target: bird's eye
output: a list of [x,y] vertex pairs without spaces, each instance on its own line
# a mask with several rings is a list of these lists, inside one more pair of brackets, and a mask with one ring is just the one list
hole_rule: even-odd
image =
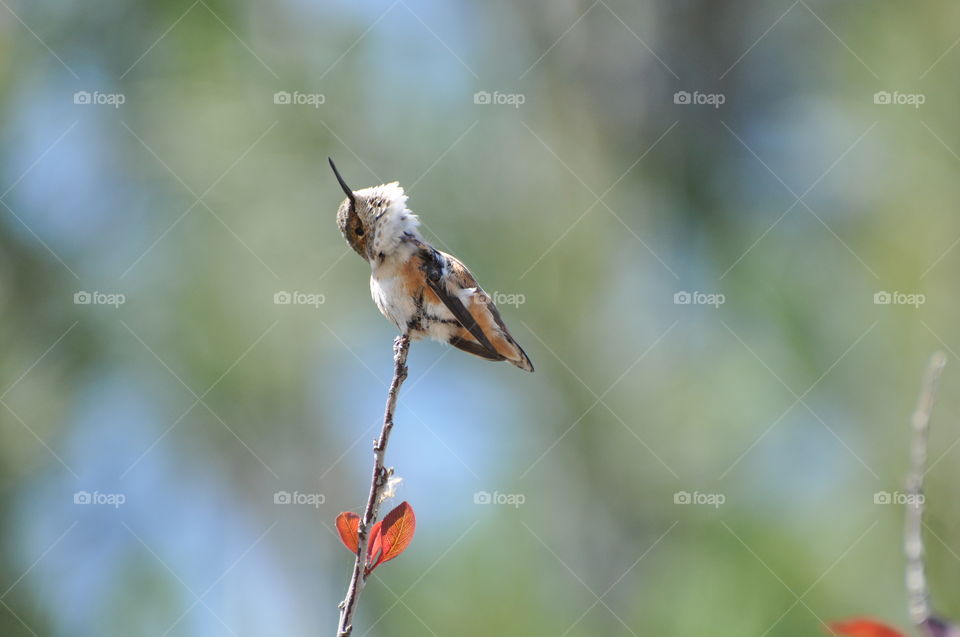
[[364,231],[362,227],[358,226],[355,230],[355,234],[359,236],[363,236],[364,235]]

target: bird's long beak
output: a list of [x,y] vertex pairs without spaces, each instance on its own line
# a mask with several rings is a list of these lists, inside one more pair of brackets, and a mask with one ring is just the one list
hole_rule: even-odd
[[355,203],[355,196],[353,192],[350,188],[345,182],[343,178],[339,172],[332,159],[328,157],[329,163],[341,187],[351,203]]

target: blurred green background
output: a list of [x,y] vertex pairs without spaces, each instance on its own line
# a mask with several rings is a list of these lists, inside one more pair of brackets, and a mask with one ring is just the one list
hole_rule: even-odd
[[392,328],[369,299],[368,266],[349,250],[334,225],[340,191],[325,162],[331,155],[354,188],[400,180],[431,241],[469,264],[538,368],[533,376],[428,342],[414,344],[389,457],[418,516],[417,537],[403,557],[377,571],[361,601],[354,635],[816,635],[828,620],[869,613],[906,628],[899,494],[907,460],[907,425],[926,358],[937,348],[950,355],[932,431],[928,545],[935,604],[960,617],[960,514],[955,510],[960,403],[958,271],[960,7],[951,3],[630,1],[440,2],[425,0],[255,3],[216,0],[101,3],[2,0],[0,8],[0,308],[0,634],[46,636],[331,635],[353,561],[331,531],[336,513],[363,506],[391,361]]

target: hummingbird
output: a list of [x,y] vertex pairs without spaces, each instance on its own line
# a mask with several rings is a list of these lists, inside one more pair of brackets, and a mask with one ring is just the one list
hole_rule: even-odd
[[382,314],[413,340],[428,338],[449,344],[466,352],[491,361],[505,361],[532,373],[534,368],[529,358],[507,329],[491,297],[483,290],[467,267],[458,258],[433,248],[419,233],[420,219],[406,207],[407,195],[397,181],[354,191],[346,183],[332,160],[327,159],[346,197],[339,206],[337,214],[338,227],[350,247],[370,263],[371,269],[370,287],[373,299]]

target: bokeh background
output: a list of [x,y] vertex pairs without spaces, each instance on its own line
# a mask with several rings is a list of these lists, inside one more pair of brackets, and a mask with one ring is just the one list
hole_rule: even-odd
[[867,613],[906,628],[900,507],[896,502],[907,464],[907,425],[926,358],[938,348],[949,356],[932,434],[927,537],[935,604],[960,617],[960,514],[956,509],[960,401],[958,107],[960,8],[949,3],[556,0],[519,3],[412,0],[347,2],[186,0],[119,3],[1,0],[0,5],[0,308],[0,634],[14,636],[332,635],[352,563],[331,530],[337,512],[362,508],[391,364],[393,329],[368,298],[368,266],[347,249],[333,218],[342,195],[325,162],[331,155],[354,188],[399,179],[430,240],[468,262],[538,367],[533,376],[431,343],[414,344],[389,457],[418,516],[417,538],[402,557],[378,570],[363,596],[354,635],[817,635],[828,620]]

